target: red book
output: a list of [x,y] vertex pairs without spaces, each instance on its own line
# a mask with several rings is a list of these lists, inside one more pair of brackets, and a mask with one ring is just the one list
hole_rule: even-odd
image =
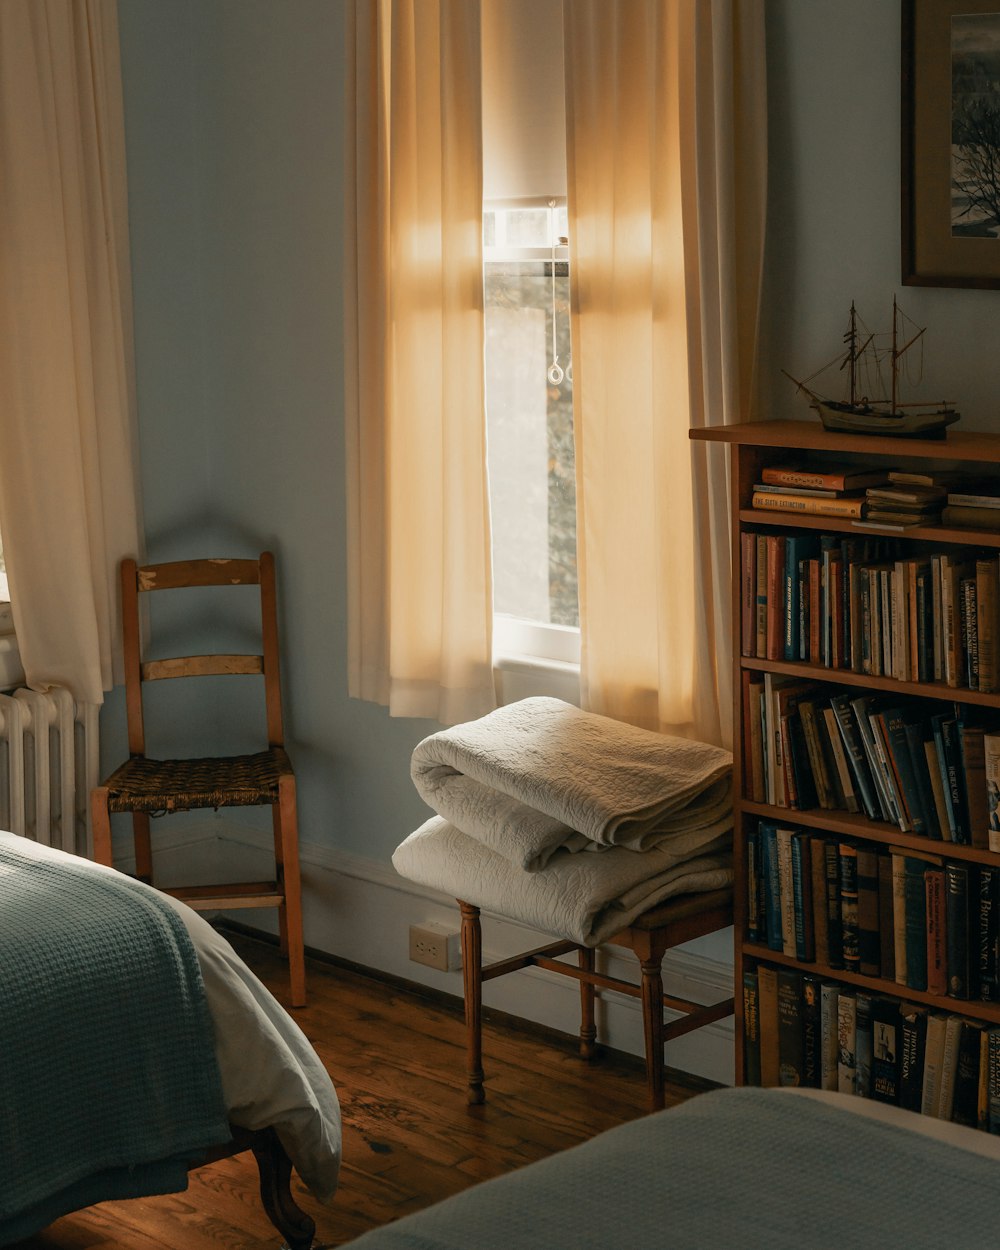
[[809,606],[809,623],[810,627],[809,648],[809,660],[811,664],[817,665],[822,663],[822,592],[821,563],[818,558],[811,558],[808,562]]
[[927,992],[944,996],[947,991],[946,924],[943,869],[929,867],[924,876],[926,899],[927,964]]
[[756,534],[748,531],[742,531],[740,535],[741,555],[741,624],[742,628],[741,649],[743,656],[755,656],[756,572]]

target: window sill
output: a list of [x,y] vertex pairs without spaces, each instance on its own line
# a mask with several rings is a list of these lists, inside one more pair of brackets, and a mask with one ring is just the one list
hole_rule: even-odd
[[558,698],[577,706],[580,700],[580,675],[579,664],[523,654],[499,654],[494,656],[494,673],[498,700],[501,705],[506,705],[528,697],[546,696]]

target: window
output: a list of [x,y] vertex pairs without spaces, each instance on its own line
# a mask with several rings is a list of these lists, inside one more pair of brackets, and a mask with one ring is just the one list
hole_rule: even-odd
[[[576,561],[576,517],[572,369],[569,316],[569,279],[565,205],[555,201],[512,204],[487,203],[484,213],[485,364],[489,471],[493,541],[494,607],[497,619],[499,646],[572,663],[578,653],[576,634],[579,624]],[[507,621],[531,622],[536,627],[512,644]],[[550,632],[537,626],[557,627]]]

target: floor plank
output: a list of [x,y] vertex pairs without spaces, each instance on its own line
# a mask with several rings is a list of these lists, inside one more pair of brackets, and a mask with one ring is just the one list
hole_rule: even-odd
[[[484,1028],[484,1066],[487,1072],[487,1104],[472,1108],[465,1103],[464,1038],[460,1002],[381,980],[325,960],[309,960],[309,1005],[293,1013],[331,1074],[340,1096],[344,1125],[344,1159],[339,1192],[329,1206],[321,1207],[294,1177],[295,1199],[317,1221],[317,1249],[340,1246],[367,1230],[415,1211],[475,1183],[552,1154],[646,1112],[646,1092],[643,1066],[637,1058],[606,1052],[591,1066],[579,1060],[572,1040],[486,1012]],[[275,1250],[280,1241],[258,1202],[256,1166],[249,1154],[212,1164],[193,1174],[186,1193],[103,1204],[64,1218],[22,1245],[19,1250]],[[284,1000],[285,969],[272,945],[231,929],[227,935],[247,962],[280,1000]],[[666,1102],[672,1106],[710,1086],[700,1079],[670,1072]]]

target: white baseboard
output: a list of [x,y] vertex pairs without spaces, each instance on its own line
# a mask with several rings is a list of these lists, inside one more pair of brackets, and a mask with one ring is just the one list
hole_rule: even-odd
[[[454,899],[401,878],[390,865],[316,843],[301,843],[300,853],[303,881],[305,938],[307,945],[320,952],[462,997],[461,972],[439,972],[408,960],[409,925],[436,922],[458,930],[458,910]],[[201,880],[251,878],[266,872],[271,853],[271,833],[239,824],[220,812],[173,835],[166,830],[157,840],[158,871],[162,863],[164,884],[174,883],[182,865],[186,880],[191,881],[192,861]],[[575,980],[533,967],[498,979],[484,986],[484,1005],[576,1036],[579,1029],[579,992]],[[665,1054],[669,1066],[727,1085],[733,1082],[733,1030],[731,1017],[672,1041]],[[693,1001],[713,1002],[733,993],[733,968],[730,964],[683,947],[668,952],[662,965],[666,993]],[[597,1018],[599,1041],[637,1057],[644,1053],[640,1001],[616,991],[600,991]],[[484,962],[490,963],[544,944],[548,937],[519,923],[483,913]],[[609,975],[634,982],[638,980],[638,962],[621,948],[607,947],[598,951],[598,966]],[[240,911],[239,920],[263,931],[276,932],[274,911]]]

